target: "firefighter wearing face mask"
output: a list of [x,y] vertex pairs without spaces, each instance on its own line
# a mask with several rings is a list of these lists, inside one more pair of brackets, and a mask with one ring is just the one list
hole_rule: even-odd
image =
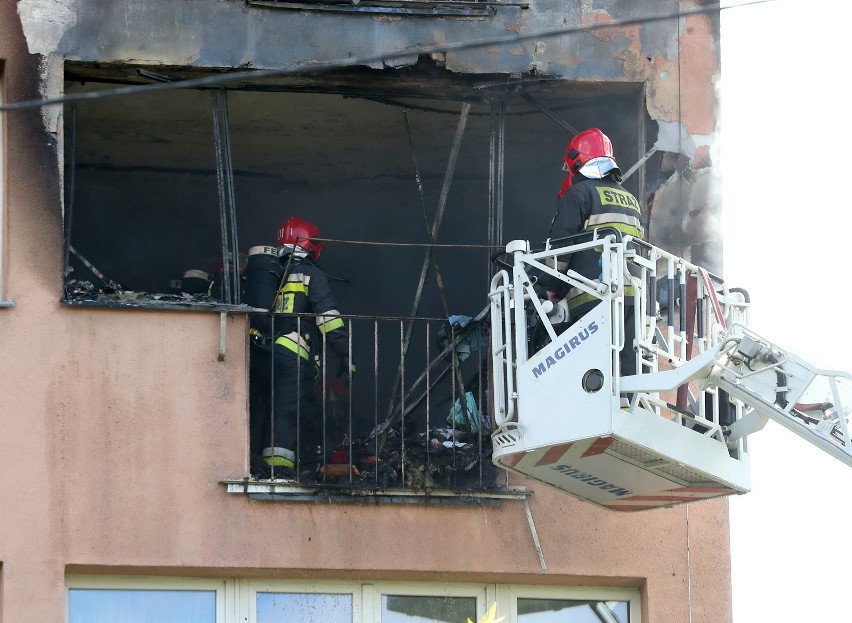
[[[623,235],[644,239],[644,230],[640,220],[641,212],[638,200],[621,185],[621,172],[615,160],[611,141],[600,129],[592,128],[576,135],[567,146],[563,169],[568,173],[559,192],[559,205],[551,224],[549,237],[556,238],[573,235],[605,227],[618,229]],[[635,355],[632,345],[635,334],[633,322],[632,287],[625,288],[625,346],[620,355],[621,375],[636,374]],[[568,292],[548,293],[556,298],[566,295],[572,321],[577,321],[597,304],[598,299],[572,287]],[[571,258],[569,268],[592,280],[600,278],[600,252],[591,250],[574,254]]]
[[[322,416],[315,400],[315,385],[318,369],[318,357],[332,351],[339,359],[339,374],[349,371],[348,332],[339,312],[326,275],[316,264],[324,244],[316,239],[320,232],[311,222],[292,216],[280,228],[278,234],[278,267],[271,261],[269,268],[280,276],[272,301],[266,301],[270,293],[247,282],[247,304],[277,312],[274,316],[258,313],[251,318],[251,346],[250,383],[252,472],[263,473],[269,465],[286,476],[295,466],[301,449],[301,463],[309,468],[318,458],[316,448],[322,445]],[[305,313],[317,316],[298,316]]]

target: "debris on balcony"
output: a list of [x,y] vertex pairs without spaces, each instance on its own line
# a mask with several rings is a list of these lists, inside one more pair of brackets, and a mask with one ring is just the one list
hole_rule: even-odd
[[66,281],[64,292],[64,302],[71,304],[78,303],[94,303],[119,304],[123,306],[143,306],[150,307],[158,304],[162,305],[195,306],[201,305],[214,306],[220,305],[219,301],[206,293],[199,293],[191,294],[187,292],[167,293],[150,293],[123,289],[120,285],[113,282],[107,282],[99,287],[94,285],[91,281],[71,279]]
[[[331,453],[326,463],[314,472],[302,472],[299,480],[302,485],[320,484],[335,485],[345,487],[385,489],[402,488],[426,493],[431,489],[470,490],[499,488],[498,469],[491,463],[491,442],[489,437],[461,428],[433,428],[426,432],[413,432],[404,436],[395,429],[382,425],[373,430],[368,438],[337,449]],[[376,435],[384,436],[384,446],[377,440]],[[353,455],[350,460],[349,447]]]

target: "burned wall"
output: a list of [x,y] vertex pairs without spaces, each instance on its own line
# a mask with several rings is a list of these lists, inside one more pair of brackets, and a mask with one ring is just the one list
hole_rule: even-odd
[[[472,106],[458,145],[458,157],[451,177],[446,174],[463,103],[428,98],[378,99],[363,83],[359,96],[343,97],[335,94],[231,91],[228,99],[239,246],[243,253],[256,244],[276,245],[277,226],[292,214],[315,220],[329,242],[322,261],[329,273],[348,279],[353,287],[346,309],[359,314],[405,315],[414,294],[412,280],[406,277],[422,263],[428,238],[425,222],[434,220],[441,195],[447,189],[438,242],[458,246],[438,250],[441,265],[461,278],[446,281],[452,308],[476,313],[485,303],[490,253],[488,236],[492,117],[486,103]],[[209,271],[221,257],[217,185],[209,94],[184,90],[127,99],[80,102],[75,114],[74,146],[68,145],[68,177],[73,179],[71,242],[99,269],[130,289],[162,293],[170,280],[191,267]],[[561,151],[570,134],[518,97],[505,108],[504,236],[543,242],[556,205],[553,189],[561,183]],[[635,115],[642,97],[634,87],[604,94],[575,86],[571,92],[553,85],[526,91],[543,101],[561,103],[575,121],[592,124],[601,109],[616,117]],[[628,153],[634,136],[616,126],[609,131],[616,145]],[[423,313],[441,313],[435,294],[427,298]],[[93,89],[69,82],[67,93],[94,93]],[[478,262],[480,272],[457,271]],[[636,177],[627,183],[638,192]],[[78,264],[81,274],[92,276]]]
[[[708,168],[709,178],[717,185],[715,135],[717,123],[715,84],[719,71],[717,14],[662,18],[700,8],[703,3],[662,0],[640,4],[612,1],[545,2],[509,4],[489,10],[486,16],[444,17],[351,11],[346,13],[315,10],[290,10],[231,0],[212,3],[187,1],[160,6],[138,0],[120,0],[104,5],[83,0],[22,0],[17,6],[31,51],[43,55],[43,94],[62,92],[55,73],[57,60],[148,66],[168,66],[201,69],[269,69],[307,73],[333,62],[379,68],[413,68],[423,50],[431,51],[430,58],[445,71],[461,75],[500,75],[506,77],[549,77],[561,80],[631,83],[644,88],[647,124],[637,117],[613,119],[604,106],[590,123],[566,114],[568,124],[632,128],[632,145],[616,154],[626,169],[652,146],[660,153],[638,174],[645,207],[652,214],[649,239],[671,251],[690,257],[696,244],[696,256],[717,272],[721,270],[719,233],[712,228],[696,233],[696,223],[719,222],[718,204],[707,204],[700,190],[695,194],[691,172]],[[452,50],[453,43],[477,40],[489,42],[480,46]],[[543,174],[537,182],[558,189],[558,181]],[[566,34],[536,38],[537,33],[567,29]],[[657,190],[674,185],[679,190],[657,197]],[[553,162],[558,163],[562,145],[553,146]],[[673,205],[667,198],[677,195],[680,199]],[[642,21],[647,15],[661,18]],[[566,131],[560,143],[571,137]]]
[[[612,137],[623,170],[652,153],[626,184],[644,203],[650,241],[720,272],[719,203],[712,200],[718,27],[713,17],[694,16],[625,24],[642,16],[672,14],[695,6],[666,1],[639,8],[616,2],[542,3],[499,7],[488,17],[449,18],[268,9],[241,2],[185,3],[155,11],[144,2],[115,2],[102,11],[83,1],[53,4],[20,3],[19,12],[35,47],[65,61],[65,94],[92,95],[124,85],[150,86],[158,81],[211,77],[227,69],[287,70],[275,79],[241,78],[227,84],[240,250],[274,242],[277,226],[292,214],[313,220],[330,239],[322,263],[328,273],[343,280],[334,285],[343,312],[400,317],[412,313],[427,237],[423,219],[433,219],[462,102],[473,104],[437,242],[457,246],[437,251],[444,292],[430,275],[416,315],[477,314],[485,304],[490,272],[488,243],[524,238],[539,244],[547,235],[561,178],[561,156],[574,128],[598,126]],[[66,145],[66,177],[73,173],[71,243],[109,278],[132,291],[163,292],[188,269],[201,269],[214,275],[221,258],[210,92],[200,89],[82,101],[75,107],[75,146]],[[502,240],[490,241],[489,162],[503,169]],[[494,160],[490,109],[497,102],[504,108],[505,156]],[[592,28],[553,37],[498,43],[504,39],[576,24]],[[468,49],[420,52],[474,37],[493,42]],[[528,103],[528,95],[564,121],[561,125]],[[56,17],[47,31],[35,17],[53,10]],[[359,362],[371,359],[370,345],[355,344]],[[72,256],[73,277],[90,273]],[[355,66],[318,71],[336,59]],[[405,118],[411,122],[413,149],[406,138]],[[423,198],[414,175],[420,173]],[[298,31],[298,37],[275,36]]]

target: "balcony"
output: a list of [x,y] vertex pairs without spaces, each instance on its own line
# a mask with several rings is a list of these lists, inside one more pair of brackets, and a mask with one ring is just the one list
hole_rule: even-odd
[[[343,316],[350,365],[334,350],[327,335],[318,331],[314,314],[252,314],[254,326],[267,326],[270,336],[295,331],[308,339],[308,348],[285,349],[280,338],[273,352],[269,337],[251,336],[250,352],[251,461],[244,477],[226,481],[229,491],[246,494],[255,499],[385,501],[427,503],[494,503],[503,498],[522,498],[525,492],[509,488],[506,472],[491,463],[491,419],[488,383],[487,318],[484,312],[475,318],[454,316],[452,327],[446,319]],[[282,447],[285,442],[296,455],[293,467],[271,459],[269,449]]]

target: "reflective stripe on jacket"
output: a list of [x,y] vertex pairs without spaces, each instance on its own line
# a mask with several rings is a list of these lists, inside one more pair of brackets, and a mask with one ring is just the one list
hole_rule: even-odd
[[[641,210],[638,200],[617,181],[617,177],[610,175],[599,180],[586,178],[577,174],[571,187],[559,201],[558,210],[551,225],[550,238],[561,238],[606,227],[615,228],[625,235],[644,239],[644,229],[641,223]],[[601,276],[600,251],[588,250],[570,256],[569,268],[590,280],[598,280]],[[600,299],[572,287],[568,293],[568,304],[571,309]],[[632,287],[625,287],[625,296],[632,296]]]
[[[344,358],[348,357],[348,333],[325,274],[322,270],[306,259],[285,256],[281,261],[287,273],[286,279],[279,288],[273,308],[279,314],[294,314],[311,313],[316,314],[315,327],[320,336],[324,338],[328,347],[338,356]],[[274,322],[275,343],[299,354],[306,359],[312,345],[310,341],[312,319],[298,316],[275,315]],[[322,348],[321,342],[313,345],[317,353],[321,354]]]

